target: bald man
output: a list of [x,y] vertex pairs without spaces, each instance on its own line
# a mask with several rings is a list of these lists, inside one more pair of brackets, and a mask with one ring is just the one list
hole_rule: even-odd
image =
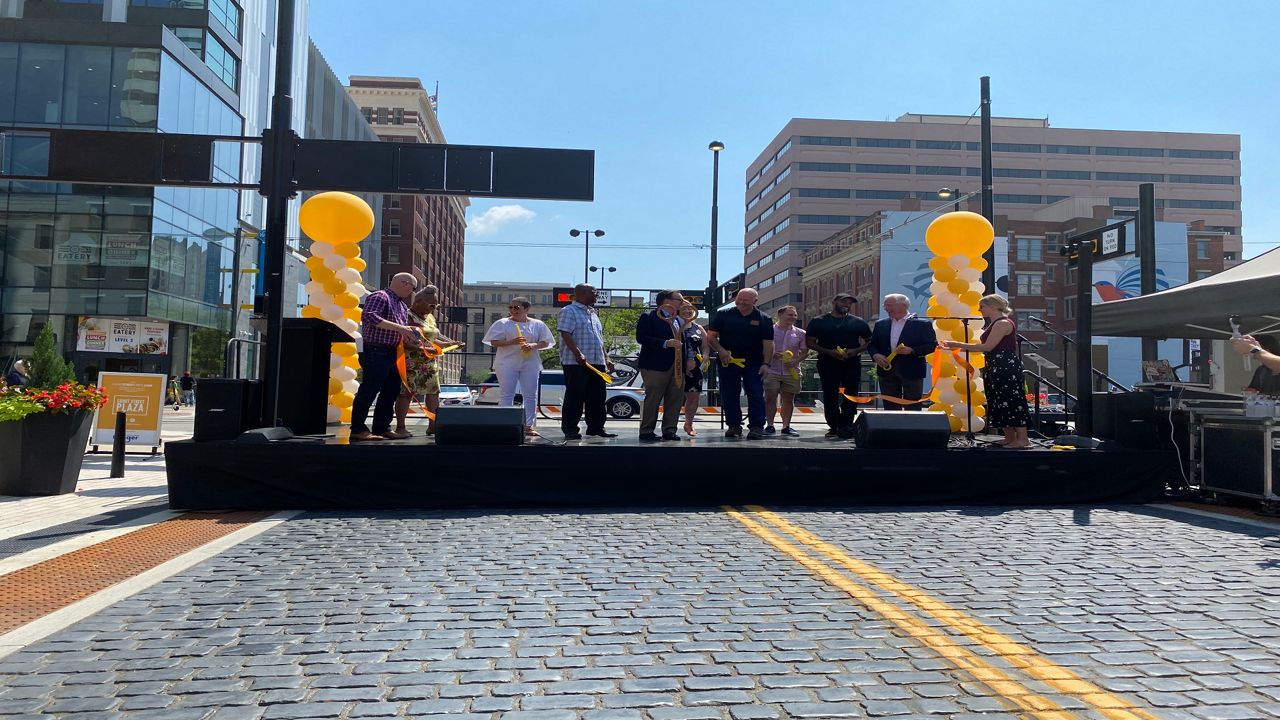
[[[402,380],[396,367],[397,348],[402,341],[416,346],[418,337],[415,329],[410,326],[408,301],[418,286],[417,278],[408,272],[394,275],[387,287],[369,294],[364,305],[361,321],[363,349],[359,357],[363,377],[353,401],[350,440],[356,442],[407,438],[410,433],[393,431],[391,425],[396,400],[400,393]],[[366,422],[371,405],[373,409],[373,425],[371,431]]]

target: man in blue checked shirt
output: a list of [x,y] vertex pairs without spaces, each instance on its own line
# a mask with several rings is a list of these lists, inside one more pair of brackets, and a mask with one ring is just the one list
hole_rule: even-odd
[[615,365],[606,357],[601,323],[595,308],[597,293],[592,285],[584,283],[574,287],[574,302],[562,309],[558,317],[557,329],[561,336],[560,354],[565,378],[565,387],[561,424],[566,440],[578,440],[582,438],[578,424],[585,411],[587,435],[608,438],[617,436],[605,430],[606,410],[606,385],[604,379],[587,364],[603,371],[612,372]]

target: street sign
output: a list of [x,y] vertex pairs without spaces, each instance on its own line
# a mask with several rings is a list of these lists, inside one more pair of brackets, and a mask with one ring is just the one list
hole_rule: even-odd
[[1124,221],[1069,237],[1062,247],[1061,252],[1067,258],[1069,267],[1077,266],[1079,258],[1078,254],[1081,247],[1092,247],[1093,262],[1096,262],[1128,254],[1126,226],[1130,221]]

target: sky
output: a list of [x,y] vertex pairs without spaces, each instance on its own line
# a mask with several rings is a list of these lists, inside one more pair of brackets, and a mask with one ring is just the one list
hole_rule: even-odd
[[990,76],[993,116],[1048,118],[1052,127],[1226,133],[1241,135],[1243,237],[1247,258],[1280,244],[1280,57],[1275,50],[1280,4],[1275,2],[971,0],[960,2],[689,0],[453,0],[310,0],[310,34],[337,75],[417,76],[431,92],[439,82],[439,118],[449,143],[590,149],[596,152],[595,201],[472,200],[467,217],[464,281],[509,281],[571,284],[583,280],[584,246],[569,229],[605,230],[591,242],[589,264],[616,268],[603,282],[606,288],[704,288],[708,280],[713,139],[724,143],[720,167],[718,280],[741,272],[746,167],[793,117],[891,121],[906,112],[969,115],[979,107],[979,77]]

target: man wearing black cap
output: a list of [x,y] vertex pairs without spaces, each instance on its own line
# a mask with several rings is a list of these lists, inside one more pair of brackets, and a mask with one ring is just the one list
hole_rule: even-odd
[[872,336],[871,328],[865,320],[849,313],[855,298],[847,293],[838,293],[833,298],[831,311],[811,320],[806,329],[806,345],[818,355],[817,366],[822,388],[825,419],[829,427],[826,437],[852,438],[852,427],[856,410],[855,404],[840,395],[839,389],[843,387],[848,395],[856,395],[860,389],[861,366],[860,356]]

